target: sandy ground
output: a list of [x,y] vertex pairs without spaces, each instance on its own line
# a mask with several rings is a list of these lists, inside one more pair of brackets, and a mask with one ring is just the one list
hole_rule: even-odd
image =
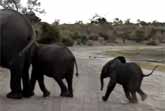
[[[65,98],[59,97],[59,88],[56,82],[51,78],[46,78],[45,82],[47,86],[51,93],[51,97],[43,98],[40,90],[37,84],[35,91],[35,96],[31,98],[27,99],[16,100],[6,99],[6,93],[9,92],[9,71],[5,69],[0,69],[0,111],[165,111],[165,74],[162,72],[156,71],[151,77],[145,78],[142,84],[142,89],[148,94],[148,98],[144,101],[141,101],[139,97],[139,104],[128,104],[121,86],[119,85],[116,86],[109,99],[107,102],[102,102],[101,98],[104,94],[108,80],[107,79],[103,92],[100,91],[100,86],[99,77],[101,69],[104,63],[110,59],[112,59],[101,55],[97,55],[97,53],[112,47],[73,47],[71,49],[75,55],[77,59],[79,70],[79,76],[77,79],[74,75],[73,83],[74,91],[74,98]],[[144,73],[148,73],[151,71],[143,69]],[[97,58],[93,57],[97,56]]]

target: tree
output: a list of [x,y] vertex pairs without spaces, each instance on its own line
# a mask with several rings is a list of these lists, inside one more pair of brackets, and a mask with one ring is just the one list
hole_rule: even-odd
[[21,0],[0,0],[0,4],[3,8],[8,9],[12,9],[16,10],[21,13],[25,15],[32,23],[36,23],[41,21],[41,20],[38,16],[37,17],[35,13],[41,13],[39,14],[45,13],[45,10],[43,9],[41,9],[41,3],[37,0],[27,0],[27,6],[23,7],[21,4]]
[[83,24],[83,21],[79,20],[80,21],[76,21],[75,24]]
[[24,14],[26,14],[30,12],[45,13],[45,10],[41,8],[41,2],[38,1],[40,0],[27,0],[27,6],[23,7],[21,4],[21,0],[0,0],[0,4],[3,8],[12,9],[16,10]]
[[152,23],[152,25],[156,26],[160,26],[162,24],[156,20],[155,19]]
[[20,4],[20,0],[0,0],[0,4],[3,8],[12,9],[16,9],[18,12],[18,9],[22,6]]
[[115,18],[112,24],[115,25],[119,25],[123,24],[123,21],[118,18]]
[[31,11],[41,13],[45,13],[45,10],[43,9],[41,9],[41,2],[40,2],[37,0],[28,0],[27,4],[28,6],[27,7],[28,11]]
[[144,21],[139,20],[141,19],[137,19],[138,26],[139,25],[144,26],[148,24]]
[[91,23],[97,24],[101,24],[108,23],[105,17],[102,17],[97,14],[93,16],[91,20]]
[[130,19],[126,19],[128,20],[125,20],[125,24],[128,25],[130,25],[131,24]]
[[41,21],[41,19],[37,16],[36,15],[33,11],[29,12],[28,12],[24,14],[30,21],[32,23],[37,23]]
[[60,24],[60,20],[59,19],[55,19],[53,23],[51,24],[56,26]]

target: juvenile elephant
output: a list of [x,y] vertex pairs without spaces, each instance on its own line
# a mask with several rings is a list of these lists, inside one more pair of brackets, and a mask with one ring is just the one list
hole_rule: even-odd
[[[37,80],[38,80],[41,91],[42,89],[43,95],[44,97],[49,96],[50,93],[49,92],[45,86],[44,81],[44,74],[55,79],[60,87],[61,89],[61,96],[72,97],[73,97],[72,81],[73,77],[74,69],[74,64],[76,67],[76,76],[78,76],[78,69],[75,57],[69,49],[65,47],[54,44],[47,45],[41,44],[40,44],[34,48],[32,52],[32,72],[31,79],[32,91],[33,93],[36,81]],[[68,88],[66,86],[63,82],[62,79],[66,79],[67,84]]]
[[116,84],[117,83],[121,84],[124,90],[126,96],[130,103],[137,103],[137,101],[136,92],[140,94],[142,100],[145,100],[147,98],[147,94],[144,93],[141,88],[141,84],[144,77],[150,76],[156,68],[157,67],[156,65],[150,74],[144,75],[140,66],[135,63],[131,62],[126,62],[126,61],[125,57],[121,56],[119,56],[108,62],[103,66],[102,71],[100,76],[101,84],[101,90],[103,90],[104,82],[104,78],[110,77],[110,79],[105,96],[102,97],[103,101],[107,101],[108,98],[110,94],[114,88]]
[[[28,72],[30,64],[29,60],[30,56],[29,52],[28,51],[28,47],[31,47],[31,45],[33,42],[33,32],[32,27],[30,23],[24,16],[17,12],[13,10],[9,9],[4,9],[0,10],[0,66],[4,67],[9,69],[11,73],[10,84],[11,92],[7,94],[7,97],[10,98],[19,99],[23,97],[29,97],[31,96],[30,89],[30,82]],[[21,87],[21,80],[23,83],[23,90]]]

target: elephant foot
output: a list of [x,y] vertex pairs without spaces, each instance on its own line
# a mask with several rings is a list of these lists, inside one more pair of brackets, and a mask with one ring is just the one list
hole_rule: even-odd
[[102,98],[102,99],[105,103],[108,99],[108,97],[107,99],[104,95]]
[[143,102],[147,97],[147,95],[145,93],[144,96],[143,94],[141,98],[142,100]]
[[129,102],[134,104],[138,103],[138,101],[134,99],[130,100]]
[[69,97],[73,97],[73,93],[71,93],[67,96]]
[[15,99],[21,99],[23,96],[21,92],[17,93],[13,92],[8,93],[6,96],[8,97],[6,98]]
[[63,92],[63,94],[62,92],[60,96],[65,97],[73,97],[73,95],[72,95],[68,92]]
[[50,93],[49,91],[45,91],[43,94],[43,97],[47,97],[51,94]]
[[73,98],[73,94],[69,93],[68,95],[67,93],[65,97],[68,97]]
[[23,93],[22,91],[23,97],[28,98],[32,97],[33,95],[34,97],[34,92],[27,92],[23,91]]

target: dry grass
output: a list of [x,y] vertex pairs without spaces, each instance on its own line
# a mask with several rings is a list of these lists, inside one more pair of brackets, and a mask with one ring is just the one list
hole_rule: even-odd
[[121,56],[125,56],[127,58],[137,60],[144,60],[148,61],[146,60],[151,60],[160,62],[164,62],[163,58],[164,59],[165,59],[164,56],[165,58],[165,53],[163,49],[162,48],[158,49],[159,48],[155,49],[153,49],[143,48],[145,49],[141,48],[137,48],[129,50],[120,49],[122,50],[117,50],[105,51],[105,53],[103,54],[111,56],[116,56],[120,55]]
[[148,69],[152,69],[155,65],[159,65],[160,66],[156,69],[159,71],[165,72],[165,65],[162,63],[165,63],[165,53],[164,49],[160,48],[147,48],[143,47],[139,48],[140,47],[134,47],[129,50],[125,49],[117,50],[112,50],[106,51],[103,53],[107,56],[115,57],[118,56],[123,56],[127,58],[128,60],[137,62],[142,68]]
[[152,70],[154,66],[155,67],[157,64],[158,66],[158,68],[156,70],[158,71],[165,72],[165,65],[164,64],[156,63],[143,62],[139,62],[141,63],[138,63],[142,68]]

